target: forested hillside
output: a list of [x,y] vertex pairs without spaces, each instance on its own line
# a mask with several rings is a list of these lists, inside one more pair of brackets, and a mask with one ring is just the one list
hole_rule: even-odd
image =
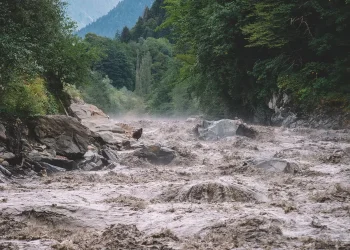
[[110,10],[116,6],[120,0],[65,0],[68,4],[67,9],[67,13],[77,24],[77,30],[79,30],[92,22],[96,21],[100,17],[107,14]]
[[[267,104],[274,93],[284,93],[288,95],[293,112],[304,113],[312,112],[316,108],[333,108],[339,111],[347,111],[350,107],[350,34],[350,0],[330,1],[277,1],[263,0],[258,2],[249,0],[237,1],[218,1],[156,0],[150,8],[144,8],[154,1],[132,0],[122,2],[106,16],[81,31],[81,35],[89,32],[83,40],[73,36],[70,25],[62,14],[62,4],[59,0],[41,1],[31,5],[26,0],[20,8],[18,1],[4,1],[1,10],[2,20],[9,20],[8,24],[2,25],[1,50],[4,54],[1,58],[2,110],[22,111],[24,106],[35,107],[31,104],[16,103],[17,97],[32,103],[34,96],[45,96],[41,112],[48,112],[46,104],[64,88],[72,95],[80,96],[109,112],[121,112],[132,109],[167,115],[201,112],[214,117],[231,117],[238,116],[250,119],[258,113],[266,114],[260,121],[268,120],[271,113]],[[136,8],[142,14],[131,28],[123,27],[116,28],[117,20],[131,18],[130,10]],[[23,15],[32,22],[24,22]]]
[[[294,111],[306,113],[318,107],[332,107],[345,110],[349,108],[350,85],[348,80],[350,72],[349,57],[350,50],[349,37],[349,1],[295,1],[291,3],[286,1],[271,2],[266,0],[258,3],[249,0],[241,1],[204,1],[166,0],[155,2],[152,8],[146,10],[132,29],[124,28],[118,42],[123,42],[125,47],[134,52],[129,61],[136,68],[135,77],[135,92],[147,101],[148,109],[152,112],[174,113],[180,104],[185,103],[184,107],[198,107],[206,113],[217,117],[238,116],[249,118],[260,112],[267,115],[261,119],[269,119],[270,113],[267,104],[274,93],[286,93],[290,97]],[[188,105],[188,100],[195,101],[196,105]],[[128,80],[128,88],[133,90]]]
[[124,0],[120,2],[115,7],[107,13],[109,14],[104,15],[94,22],[81,29],[78,33],[79,36],[84,37],[88,33],[92,33],[111,38],[113,38],[118,30],[120,33],[124,26],[131,27],[135,24],[139,16],[143,14],[145,7],[151,6],[154,0]]
[[166,0],[168,14],[168,18],[162,26],[174,28],[172,34],[176,41],[176,47],[180,57],[190,59],[181,70],[193,73],[187,77],[195,78],[191,83],[195,93],[200,99],[201,105],[206,111],[214,114],[218,112],[228,115],[236,112],[240,115],[252,114],[259,107],[266,108],[266,104],[273,92],[283,91],[290,95],[300,111],[309,111],[321,105],[326,106],[334,105],[339,108],[349,108],[350,85],[349,81],[350,71],[350,4],[349,0],[330,1],[326,0],[316,1],[277,1],[263,0],[258,2],[249,0],[237,1],[200,1]]

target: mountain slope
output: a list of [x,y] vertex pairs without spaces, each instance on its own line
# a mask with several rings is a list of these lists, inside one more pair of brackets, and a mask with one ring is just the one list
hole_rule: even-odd
[[65,0],[68,4],[67,9],[67,13],[70,18],[77,23],[78,27],[77,28],[78,30],[84,27],[90,23],[96,21],[100,17],[107,14],[110,10],[118,4],[122,0]]
[[151,6],[154,0],[125,0],[120,2],[119,2],[117,6],[111,10],[108,14],[100,18],[94,22],[81,29],[77,34],[83,37],[88,33],[94,33],[98,35],[113,38],[118,30],[120,33],[125,25],[130,28],[134,26],[139,17],[143,15],[144,10],[147,6]]

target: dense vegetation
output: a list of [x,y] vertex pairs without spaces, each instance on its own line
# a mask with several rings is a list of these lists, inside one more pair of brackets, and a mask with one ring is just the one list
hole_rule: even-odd
[[90,70],[91,62],[99,56],[94,49],[89,49],[88,44],[72,35],[73,24],[66,20],[63,10],[64,4],[58,0],[2,0],[0,4],[0,95],[0,111],[21,115],[58,113],[66,99],[63,93],[64,84],[75,84],[80,85],[85,83]]
[[[350,70],[350,46],[349,42],[350,6],[349,1],[275,1],[265,0],[257,2],[249,0],[239,1],[219,1],[157,0],[150,9],[146,9],[143,15],[132,29],[124,28],[117,40],[111,42],[125,44],[124,50],[131,48],[132,53],[128,53],[132,66],[136,64],[135,81],[135,92],[146,100],[149,111],[169,114],[189,110],[193,111],[198,107],[207,114],[218,117],[239,116],[249,118],[259,112],[267,115],[260,119],[268,119],[269,113],[267,104],[273,93],[287,93],[292,98],[294,107],[297,112],[308,112],[318,107],[349,108],[350,85],[348,81]],[[129,82],[123,85],[134,91]]]
[[265,107],[268,100],[273,92],[284,91],[291,95],[298,108],[305,110],[312,109],[320,105],[334,105],[338,107],[348,107],[350,90],[349,78],[350,70],[350,0],[321,0],[309,1],[301,0],[287,1],[283,0],[275,1],[268,0],[256,1],[248,0],[232,1],[217,1],[212,0],[202,1],[166,0],[168,14],[168,18],[162,26],[174,28],[173,33],[178,50],[187,58],[193,58],[193,63],[188,65],[198,76],[199,81],[193,82],[195,91],[200,98],[202,106],[210,113],[218,105],[222,105],[221,111],[229,115],[234,110],[241,114],[251,114],[260,106]]
[[[155,0],[151,8],[146,9],[133,28],[124,27],[121,31],[109,30],[108,38],[89,33],[83,41],[72,35],[72,26],[65,18],[59,0],[36,0],[34,5],[30,0],[20,1],[8,0],[1,4],[0,13],[1,27],[0,48],[3,55],[0,59],[2,92],[0,98],[1,108],[7,111],[37,113],[55,112],[59,106],[63,88],[72,95],[78,95],[109,112],[119,112],[131,110],[161,114],[187,114],[201,111],[216,117],[242,116],[248,118],[259,112],[268,114],[267,103],[273,93],[287,93],[291,98],[296,112],[307,112],[319,107],[329,107],[346,110],[350,107],[350,25],[350,0],[295,0],[291,1],[213,0],[196,1],[184,0]],[[31,22],[23,21],[23,15]],[[19,103],[15,100],[27,100]]]

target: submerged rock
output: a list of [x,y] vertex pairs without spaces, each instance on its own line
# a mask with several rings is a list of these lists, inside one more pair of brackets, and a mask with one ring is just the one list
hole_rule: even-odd
[[154,164],[164,164],[166,165],[172,162],[172,161],[176,156],[176,152],[173,150],[162,146],[157,144],[152,145],[144,146],[142,148],[135,150],[134,155],[140,158],[143,158]]
[[259,163],[260,164],[256,165],[256,168],[263,169],[267,171],[274,172],[281,172],[294,174],[294,173],[298,172],[298,166],[297,164],[288,162],[284,160],[274,159],[270,160],[269,160]]
[[47,175],[50,175],[61,172],[65,172],[67,170],[63,168],[62,168],[46,163],[42,163],[42,164],[45,168]]
[[224,119],[217,121],[203,121],[201,125],[197,125],[194,132],[197,134],[200,139],[207,140],[217,140],[223,138],[237,135],[244,136],[252,138],[255,138],[257,132],[251,128],[250,128],[240,120],[234,120]]

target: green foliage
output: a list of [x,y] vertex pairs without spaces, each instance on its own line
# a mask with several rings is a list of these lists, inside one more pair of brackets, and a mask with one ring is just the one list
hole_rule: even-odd
[[[111,85],[111,80],[107,77],[102,77],[101,73],[95,72],[91,72],[91,82],[85,86],[80,88],[81,95],[86,102],[93,104],[100,108],[106,112],[113,114],[120,114],[132,111],[137,113],[144,112],[144,108],[145,106],[142,99],[133,93],[129,91],[125,88],[118,90]],[[79,96],[74,89],[74,88],[70,87],[74,91],[70,90],[71,94]]]
[[2,101],[3,107],[1,111],[9,114],[22,116],[35,115],[53,114],[58,112],[58,105],[55,99],[52,95],[48,93],[44,79],[38,77],[31,79],[17,79],[8,86],[5,91],[3,97]]
[[122,32],[120,36],[120,40],[121,42],[125,42],[126,43],[130,41],[131,37],[130,31],[128,27],[125,26],[122,31]]
[[[86,76],[90,69],[92,61],[98,59],[98,52],[90,48],[83,42],[72,34],[75,25],[67,19],[64,12],[65,4],[59,0],[10,0],[5,0],[0,2],[0,80],[0,109],[9,112],[25,115],[55,113],[59,110],[56,100],[62,98],[63,83],[82,84],[87,80]],[[35,78],[46,79],[45,89],[35,89],[40,85],[28,83],[27,79]],[[33,100],[33,96],[37,96],[37,104]],[[19,97],[24,99],[22,103],[18,103]],[[18,91],[18,97],[14,94]],[[48,108],[44,108],[45,104]]]
[[282,47],[288,43],[288,38],[293,36],[292,30],[287,29],[289,27],[288,23],[291,19],[291,10],[294,5],[287,3],[283,3],[286,1],[263,1],[257,3],[252,6],[253,10],[252,14],[248,16],[251,20],[248,19],[249,23],[242,27],[243,34],[248,36],[249,43],[246,47],[257,47],[278,48]]
[[330,1],[326,0],[318,1],[304,1],[300,0],[290,1],[281,0],[277,1],[267,0],[258,1],[248,0],[239,1],[237,0],[221,1],[208,0],[204,1],[165,0],[168,17],[161,27],[172,28],[176,45],[177,57],[184,62],[180,78],[197,75],[197,81],[192,81],[189,85],[199,99],[201,108],[217,117],[239,115],[247,117],[251,117],[256,107],[265,106],[273,92],[284,91],[291,94],[296,105],[302,109],[309,110],[317,106],[330,102],[332,98],[343,101],[342,107],[348,105],[350,93],[349,74],[350,49],[349,38],[350,31],[349,20],[350,6],[348,1]]
[[165,21],[166,17],[166,12],[164,6],[164,0],[155,0],[151,8],[146,7],[143,16],[139,18],[135,26],[131,30],[131,39],[134,41],[138,41],[139,38],[147,39],[148,37],[159,38],[169,35],[171,29],[158,29],[158,25],[159,26]]
[[134,53],[129,45],[121,42],[120,41],[98,36],[94,34],[87,34],[85,40],[88,44],[96,50],[102,51],[103,57],[100,61],[96,62],[93,66],[94,70],[98,71],[105,75],[108,75],[109,79],[112,80],[112,85],[117,88],[121,88],[125,87],[130,90],[134,90],[135,84],[135,66],[133,65],[133,61]]

